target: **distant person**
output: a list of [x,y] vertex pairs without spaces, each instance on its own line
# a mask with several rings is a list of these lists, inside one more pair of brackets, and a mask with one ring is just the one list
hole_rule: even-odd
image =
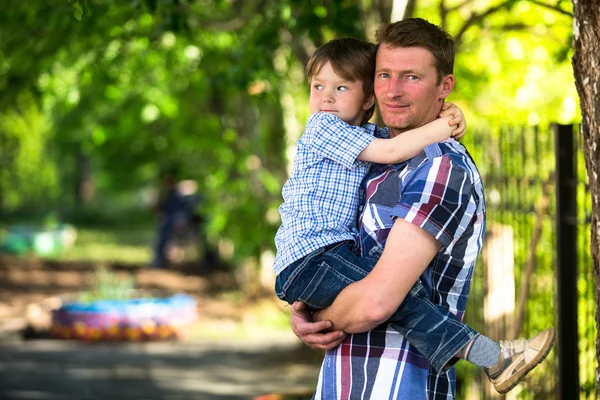
[[204,214],[205,199],[198,190],[198,183],[194,180],[184,180],[178,183],[178,187],[186,206],[187,214],[187,224],[185,227],[185,233],[189,239],[193,240],[195,244],[200,246],[202,253],[202,263],[209,267],[213,267],[218,261],[218,256],[216,251],[209,243],[206,230],[207,224]]
[[158,236],[154,248],[154,256],[150,267],[159,268],[168,266],[167,247],[168,243],[172,239],[178,225],[182,223],[188,223],[189,215],[189,204],[178,188],[176,177],[170,174],[166,174],[163,179],[161,188],[155,209],[157,214],[158,226]]

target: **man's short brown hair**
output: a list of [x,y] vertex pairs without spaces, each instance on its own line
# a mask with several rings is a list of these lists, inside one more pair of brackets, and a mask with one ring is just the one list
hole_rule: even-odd
[[439,27],[427,21],[420,18],[408,18],[397,22],[383,25],[377,30],[376,37],[379,46],[384,44],[393,48],[400,47],[417,47],[427,49],[433,54],[435,61],[435,66],[437,73],[437,85],[441,83],[443,77],[453,73],[455,53],[455,48],[454,41],[449,34]]
[[[306,69],[306,75],[310,82],[320,71],[327,62],[330,62],[335,73],[344,79],[351,82],[362,81],[365,96],[373,95],[374,91],[375,57],[377,45],[354,38],[338,38],[330,41],[318,48],[308,62]],[[373,114],[375,106],[374,104],[365,114],[362,123],[367,122]]]

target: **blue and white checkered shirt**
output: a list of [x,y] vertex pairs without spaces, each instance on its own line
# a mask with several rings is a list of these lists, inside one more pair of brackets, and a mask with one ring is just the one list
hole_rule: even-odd
[[375,124],[367,124],[360,126],[351,126],[334,115],[327,113],[317,113],[310,117],[304,133],[299,140],[292,173],[282,190],[284,202],[279,208],[282,223],[275,237],[277,252],[273,270],[278,274],[289,265],[319,248],[338,242],[357,239],[357,215],[360,198],[360,183],[368,171],[371,164],[355,159],[373,139],[375,134],[380,138],[387,134],[386,130],[378,130]]

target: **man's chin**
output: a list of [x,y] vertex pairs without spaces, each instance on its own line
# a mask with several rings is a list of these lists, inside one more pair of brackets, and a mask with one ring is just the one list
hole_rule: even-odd
[[384,118],[383,120],[386,127],[390,129],[402,131],[409,129],[410,125],[410,123],[406,121],[393,120],[389,121],[389,124]]

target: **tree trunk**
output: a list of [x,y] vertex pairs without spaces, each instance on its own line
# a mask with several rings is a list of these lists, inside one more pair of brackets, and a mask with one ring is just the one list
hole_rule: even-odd
[[[600,275],[600,132],[600,0],[573,0],[574,6],[574,19],[573,23],[574,37],[574,55],[572,61],[577,90],[579,95],[582,117],[581,132],[583,137],[586,166],[589,178],[590,191],[592,199],[591,248],[595,278],[597,283]],[[598,334],[596,344],[596,357],[600,366],[600,336]],[[596,303],[598,306],[600,299],[600,287],[596,284]],[[596,309],[596,324],[600,328],[600,307]],[[600,384],[600,367],[597,369],[597,384]]]
[[94,194],[94,186],[91,167],[91,161],[88,155],[85,154],[80,150],[76,156],[75,186],[74,201],[75,209],[79,209],[91,200]]

